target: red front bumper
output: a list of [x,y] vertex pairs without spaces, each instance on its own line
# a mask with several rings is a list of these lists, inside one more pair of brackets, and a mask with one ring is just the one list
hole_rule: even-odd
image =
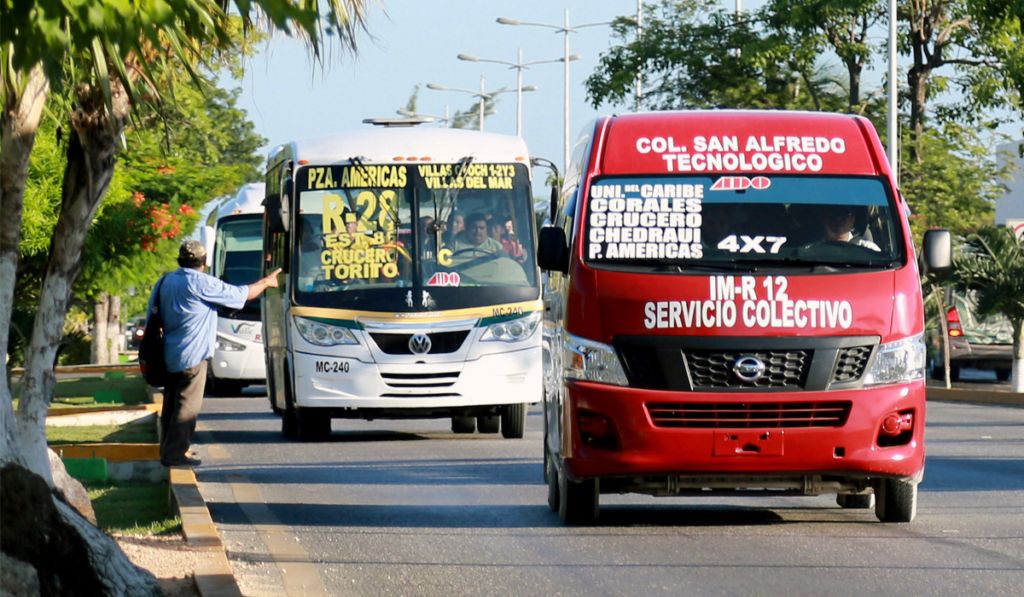
[[[906,384],[842,391],[788,393],[684,393],[634,389],[577,381],[567,381],[562,455],[565,470],[571,479],[640,475],[742,475],[747,477],[789,475],[828,475],[842,477],[911,477],[921,472],[924,462],[925,387],[923,380]],[[645,404],[666,402],[805,403],[810,401],[851,402],[845,423],[837,427],[674,428],[655,425]],[[599,447],[584,442],[578,422],[581,411],[610,421],[615,433],[614,447]],[[897,445],[879,445],[880,430],[887,415],[910,412],[913,424]]]

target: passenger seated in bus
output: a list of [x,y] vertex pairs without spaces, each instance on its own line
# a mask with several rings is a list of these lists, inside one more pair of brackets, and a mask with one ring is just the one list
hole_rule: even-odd
[[466,217],[466,229],[453,243],[452,265],[463,277],[464,285],[523,285],[529,283],[524,269],[507,255],[502,244],[489,236],[487,218],[483,213],[476,213]]
[[466,229],[455,237],[453,247],[454,255],[472,253],[476,253],[465,258],[470,258],[483,254],[504,254],[504,249],[500,242],[490,237],[488,233],[488,219],[486,215],[480,212],[469,215],[466,219]]
[[820,242],[847,243],[874,251],[881,252],[880,247],[872,241],[857,233],[856,228],[857,219],[853,205],[830,205],[821,207],[819,213],[822,230],[822,237]]
[[522,244],[517,241],[512,231],[512,223],[511,219],[500,217],[489,219],[489,236],[493,239],[501,244],[503,249],[507,255],[520,262],[525,259],[524,250]]
[[455,238],[465,230],[465,216],[462,212],[454,211],[449,217],[447,223],[444,240],[447,245],[452,246]]

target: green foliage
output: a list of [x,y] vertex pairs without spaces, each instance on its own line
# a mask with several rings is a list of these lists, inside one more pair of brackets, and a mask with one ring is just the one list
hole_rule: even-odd
[[846,105],[845,91],[826,67],[817,63],[818,52],[813,45],[794,45],[796,37],[771,24],[766,13],[745,13],[739,18],[712,0],[661,0],[660,4],[648,7],[640,39],[635,39],[636,21],[622,17],[613,24],[614,35],[622,42],[602,55],[599,67],[586,81],[589,99],[595,107],[604,102],[625,103],[633,94],[636,72],[642,72],[644,77],[644,106],[654,109],[727,108],[838,109]]
[[1014,323],[1014,329],[1019,330],[1024,319],[1024,241],[1017,238],[1012,229],[1004,226],[988,226],[968,235],[959,251],[954,255],[954,267],[956,274],[956,284],[962,291],[971,290],[975,292],[978,312],[983,315],[1002,313]]
[[988,154],[988,150],[975,130],[950,124],[939,130],[926,130],[922,140],[924,150],[921,163],[909,158],[909,143],[904,139],[901,161],[901,189],[912,209],[911,226],[915,240],[919,244],[925,230],[936,227],[947,228],[955,234],[964,235],[992,222],[995,200],[1006,192],[1001,182],[1007,179],[1008,173],[1006,167],[1000,167]]

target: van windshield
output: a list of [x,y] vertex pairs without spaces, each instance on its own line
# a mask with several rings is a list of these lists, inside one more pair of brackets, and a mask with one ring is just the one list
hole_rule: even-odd
[[591,185],[586,206],[584,248],[587,264],[606,267],[673,272],[715,269],[752,271],[808,269],[822,272],[898,267],[905,259],[900,222],[882,179],[864,177],[744,175],[722,175],[718,176],[632,177],[602,178]]

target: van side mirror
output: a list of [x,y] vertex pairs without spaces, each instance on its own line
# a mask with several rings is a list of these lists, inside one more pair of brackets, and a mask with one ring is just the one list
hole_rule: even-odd
[[946,275],[952,271],[952,248],[951,233],[944,229],[933,229],[925,232],[923,239],[923,272],[930,276],[941,277]]
[[567,273],[569,266],[569,254],[565,232],[561,227],[553,226],[546,226],[540,230],[538,245],[538,265],[543,270]]

